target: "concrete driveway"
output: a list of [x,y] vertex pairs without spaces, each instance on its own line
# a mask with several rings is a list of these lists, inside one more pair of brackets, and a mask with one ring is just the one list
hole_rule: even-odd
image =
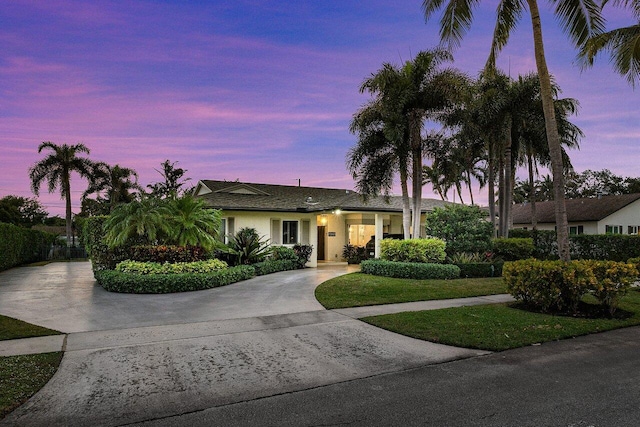
[[120,425],[164,418],[220,406],[387,373],[398,372],[431,364],[478,355],[485,352],[450,347],[412,339],[372,327],[338,312],[324,310],[314,298],[313,291],[319,283],[350,271],[348,266],[331,266],[272,274],[216,289],[188,293],[159,295],[132,295],[108,293],[94,283],[89,263],[57,263],[41,267],[16,268],[0,274],[0,313],[68,333],[64,358],[58,372],[38,394],[3,420],[0,425]]

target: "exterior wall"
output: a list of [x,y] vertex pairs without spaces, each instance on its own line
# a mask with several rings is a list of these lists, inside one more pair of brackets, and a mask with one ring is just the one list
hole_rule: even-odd
[[[616,226],[622,226],[622,234],[629,234],[628,229],[629,226],[640,227],[640,200],[637,200],[598,222],[598,234],[606,234],[606,225]],[[631,233],[636,235],[637,233]]]
[[[583,234],[601,234],[599,231],[599,226],[597,222],[569,222],[569,227],[583,226]],[[555,231],[555,223],[537,223],[537,229],[540,230]],[[526,228],[529,230],[533,229],[531,224],[514,224],[512,229]],[[604,231],[601,233],[604,234]]]
[[346,244],[348,239],[345,215],[341,213],[328,213],[320,217],[326,220],[325,239],[325,261],[330,261],[334,262],[339,261],[343,261],[342,255],[343,249]]
[[[271,242],[278,242],[277,245],[281,245],[282,238],[282,228],[280,227],[278,236],[272,235],[272,220],[287,221],[298,221],[298,243],[306,243],[305,236],[302,236],[303,230],[302,221],[309,221],[309,233],[306,237],[309,244],[313,246],[313,250],[310,260],[307,264],[308,267],[317,267],[317,232],[316,215],[307,213],[268,212],[230,211],[222,211],[222,217],[226,219],[233,218],[233,233],[245,227],[255,228],[260,236],[263,236]],[[282,245],[291,247],[292,245]]]

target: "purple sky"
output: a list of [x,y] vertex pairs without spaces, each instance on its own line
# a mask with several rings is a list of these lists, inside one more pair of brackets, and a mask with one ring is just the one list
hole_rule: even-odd
[[[161,179],[155,169],[166,159],[178,161],[195,183],[200,179],[218,179],[296,185],[299,178],[305,186],[353,188],[353,182],[345,167],[345,154],[356,138],[347,131],[352,114],[368,99],[357,91],[363,79],[380,68],[383,62],[399,63],[438,44],[438,20],[424,24],[419,1],[289,1],[245,0],[223,1],[129,1],[17,0],[0,4],[0,134],[3,151],[0,157],[0,197],[10,194],[31,197],[27,168],[43,157],[36,152],[40,142],[83,143],[91,149],[91,159],[133,168],[138,172],[142,186]],[[607,57],[601,57],[594,68],[581,72],[575,64],[575,52],[543,3],[543,24],[549,68],[566,96],[579,99],[581,106],[579,115],[572,120],[586,132],[579,151],[570,152],[576,170],[609,168],[618,175],[637,176],[640,130],[637,95],[623,78],[611,72]],[[475,77],[487,59],[496,1],[489,1],[477,11],[474,25],[455,54],[454,66]],[[515,76],[535,70],[529,18],[527,14],[499,59],[499,67]],[[63,215],[63,203],[58,194],[49,195],[44,184],[39,199],[51,214]],[[609,9],[609,27],[632,23],[628,11]],[[86,182],[75,176],[72,181],[75,213]],[[432,197],[431,186],[425,186],[424,195]]]

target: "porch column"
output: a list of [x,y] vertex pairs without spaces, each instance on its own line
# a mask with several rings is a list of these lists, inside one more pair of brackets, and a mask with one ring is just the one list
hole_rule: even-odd
[[383,215],[376,213],[375,216],[375,258],[380,258],[380,243],[383,238]]

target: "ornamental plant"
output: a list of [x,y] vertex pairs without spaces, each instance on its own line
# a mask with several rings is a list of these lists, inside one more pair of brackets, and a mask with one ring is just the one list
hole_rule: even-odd
[[217,259],[212,259],[204,261],[171,263],[143,262],[128,260],[117,263],[116,270],[123,273],[138,274],[144,275],[149,274],[170,274],[193,273],[209,273],[229,267],[225,262]]
[[424,239],[399,240],[393,239],[383,239],[380,243],[381,260],[401,262],[430,263],[441,263],[445,260],[446,256],[445,248],[446,244],[443,240],[436,238],[428,238]]

